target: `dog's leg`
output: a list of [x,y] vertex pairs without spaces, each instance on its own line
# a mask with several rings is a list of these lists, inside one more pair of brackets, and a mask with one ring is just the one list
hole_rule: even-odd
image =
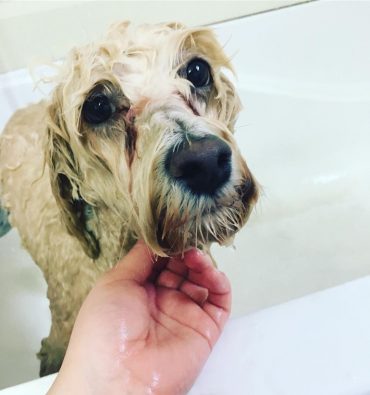
[[4,236],[4,235],[10,231],[11,227],[11,226],[8,220],[8,211],[3,208],[0,205],[0,237]]
[[[68,280],[64,277],[60,277],[60,271],[58,268],[59,278],[56,272],[49,273],[48,284],[48,296],[50,303],[50,309],[52,317],[52,323],[49,336],[42,340],[40,352],[37,354],[40,361],[40,376],[51,374],[59,371],[68,345],[73,326],[81,306],[95,281],[95,276],[87,280],[84,273],[73,273],[73,281],[70,277]],[[55,268],[55,265],[48,269]]]
[[62,364],[69,341],[70,335],[71,334],[75,317],[70,317],[68,321],[57,320],[54,313],[52,316],[52,324],[49,336],[41,341],[41,349],[37,355],[40,360],[40,377],[41,377],[58,372]]
[[58,345],[51,332],[51,334],[48,338],[44,338],[41,343],[41,349],[37,355],[40,361],[40,369],[39,373],[40,377],[42,377],[54,373],[58,372],[60,368],[63,361],[66,349],[66,345],[59,344]]

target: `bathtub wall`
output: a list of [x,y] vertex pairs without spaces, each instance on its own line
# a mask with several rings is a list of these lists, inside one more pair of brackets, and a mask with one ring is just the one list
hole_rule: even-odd
[[304,2],[308,0],[297,0],[251,1],[246,1],[151,1],[106,1],[102,2],[90,1],[54,1],[0,2],[0,32],[1,42],[0,65],[0,73],[7,71],[29,66],[31,61],[37,63],[52,59],[59,59],[73,46],[88,42],[100,36],[110,24],[122,20],[130,20],[136,23],[154,23],[170,21],[180,21],[190,26],[208,24],[288,6]]
[[370,3],[320,1],[256,16],[229,23],[226,30],[220,24],[219,35],[226,42],[229,53],[233,53],[238,75],[238,82],[244,106],[237,128],[236,137],[249,165],[262,188],[261,199],[249,223],[236,239],[235,250],[215,247],[215,254],[230,277],[236,293],[234,300],[234,314],[238,315],[327,288],[370,274],[370,110],[370,55],[368,38],[370,34]]

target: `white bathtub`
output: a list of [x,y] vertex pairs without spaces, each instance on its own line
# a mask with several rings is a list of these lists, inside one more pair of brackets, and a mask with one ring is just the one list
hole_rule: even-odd
[[[221,267],[230,277],[234,291],[233,315],[238,316],[364,276],[370,273],[369,224],[370,220],[370,54],[367,43],[370,32],[370,2],[315,2],[246,18],[215,26],[221,41],[227,42],[226,51],[234,55],[234,64],[239,77],[237,83],[245,108],[238,123],[236,137],[251,169],[263,187],[261,200],[247,227],[236,237],[235,250],[214,247],[214,254]],[[49,317],[43,279],[38,269],[20,247],[16,232],[12,231],[0,240],[0,388],[36,377],[38,369],[37,353],[41,338],[48,333]],[[14,109],[40,98],[40,93],[32,92],[30,80],[23,71],[0,76],[0,130]],[[275,392],[255,392],[261,394]]]

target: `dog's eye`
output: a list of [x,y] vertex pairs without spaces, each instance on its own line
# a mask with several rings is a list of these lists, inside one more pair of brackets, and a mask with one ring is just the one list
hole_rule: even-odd
[[104,122],[108,120],[112,115],[114,111],[113,105],[107,96],[103,94],[97,94],[87,98],[83,105],[82,110],[82,114],[84,119],[87,123],[94,124],[99,124]]
[[202,59],[198,58],[195,58],[188,63],[186,70],[186,78],[197,88],[208,86],[211,82],[211,76],[210,67],[208,63]]

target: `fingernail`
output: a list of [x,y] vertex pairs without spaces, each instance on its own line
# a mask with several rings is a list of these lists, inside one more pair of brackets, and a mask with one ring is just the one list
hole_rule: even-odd
[[189,254],[189,253],[196,256],[203,257],[208,256],[206,252],[195,247],[193,247],[186,251],[185,252],[183,256],[181,256],[181,259],[183,259],[185,254]]
[[207,255],[205,251],[198,249],[196,249],[198,255],[202,256],[206,256]]

